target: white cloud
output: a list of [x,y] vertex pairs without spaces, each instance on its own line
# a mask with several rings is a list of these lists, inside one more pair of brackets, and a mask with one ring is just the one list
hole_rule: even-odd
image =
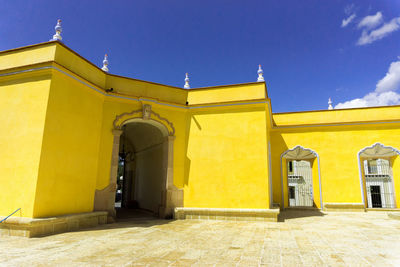
[[398,61],[392,62],[387,73],[382,79],[377,82],[376,88],[373,92],[369,93],[363,97],[340,103],[335,106],[335,109],[366,107],[377,106],[396,105],[400,105],[400,94],[395,91],[400,89],[400,60]]
[[383,38],[391,33],[400,29],[400,17],[395,17],[397,18],[393,18],[390,22],[386,23],[379,28],[376,29],[369,32],[367,31],[369,30],[363,30],[362,34],[357,43],[357,45],[365,45],[371,43],[375,41]]
[[378,82],[376,86],[376,92],[396,91],[396,90],[400,89],[400,61],[395,61],[397,62],[392,62],[387,73],[386,74],[384,78],[383,78],[379,81]]
[[356,16],[356,14],[355,13],[351,15],[347,18],[342,20],[341,28],[342,27],[343,28],[345,27],[353,21]]
[[362,107],[383,106],[392,105],[396,105],[400,104],[400,94],[397,93],[392,91],[387,91],[389,92],[379,93],[373,92],[368,94],[362,98],[357,98],[352,100],[337,104],[334,109],[353,108]]
[[374,28],[383,22],[383,17],[381,12],[378,12],[374,15],[372,15],[364,17],[359,23],[358,26],[358,28],[366,28],[370,29]]
[[[378,11],[375,15],[371,15],[363,17],[358,23],[357,26],[358,29],[362,30],[361,35],[355,44],[360,46],[369,44],[381,39],[387,36],[391,33],[396,31],[400,29],[400,17],[396,17],[388,22],[384,23],[382,12]],[[354,21],[357,15],[354,9],[354,5],[347,5],[344,10],[347,17],[342,20],[341,28],[344,28]]]

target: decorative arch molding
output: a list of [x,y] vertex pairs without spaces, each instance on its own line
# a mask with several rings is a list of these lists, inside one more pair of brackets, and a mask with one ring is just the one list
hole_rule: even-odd
[[289,150],[287,150],[283,153],[282,153],[281,157],[293,159],[297,159],[297,157],[300,159],[307,159],[314,158],[318,157],[318,154],[314,151],[311,149],[305,148],[301,146],[298,145],[293,148]]
[[170,136],[174,136],[175,134],[175,128],[172,122],[171,122],[166,118],[162,117],[159,113],[157,113],[152,110],[152,106],[148,104],[143,104],[142,109],[140,109],[134,110],[130,112],[126,112],[116,116],[116,117],[113,122],[113,129],[117,130],[121,130],[122,126],[128,122],[128,121],[136,118],[140,118],[144,120],[153,120],[162,124],[168,129],[168,135]]
[[[362,201],[364,208],[366,208],[365,197],[365,192],[363,178],[363,174],[361,161],[361,157],[362,157],[366,158],[362,155],[367,152],[365,151],[371,150],[376,152],[376,156],[378,156],[385,157],[385,155],[379,155],[379,151],[386,150],[390,150],[394,153],[392,154],[387,154],[386,153],[386,157],[391,157],[398,155],[400,155],[400,150],[390,146],[386,146],[381,143],[377,142],[373,144],[373,145],[365,147],[359,151],[357,155],[359,171],[360,184]],[[394,179],[393,182],[394,184]]]
[[[383,151],[387,151],[389,150],[393,152],[398,155],[400,155],[400,151],[399,150],[395,148],[390,146],[386,146],[381,143],[377,142],[370,146],[362,149],[358,152],[358,155],[361,156],[368,151],[371,150],[375,152],[377,156],[386,156],[382,152]],[[387,156],[394,156],[390,154],[389,154]],[[372,153],[371,156],[373,156]]]
[[[280,157],[281,182],[281,192],[282,200],[281,198],[282,204],[282,208],[284,208],[284,204],[285,204],[284,200],[285,198],[284,194],[283,181],[283,167],[282,162],[283,158],[290,159],[310,159],[315,158],[317,159],[318,169],[319,188],[320,202],[320,209],[323,210],[322,185],[321,180],[320,161],[319,156],[317,152],[313,150],[308,148],[304,148],[303,146],[298,145],[290,149],[289,149],[282,153]],[[301,157],[304,156],[306,157]]]

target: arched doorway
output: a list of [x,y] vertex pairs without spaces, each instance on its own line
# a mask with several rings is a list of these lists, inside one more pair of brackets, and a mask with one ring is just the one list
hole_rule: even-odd
[[[322,210],[322,204],[321,185],[319,169],[319,158],[317,153],[309,149],[306,149],[300,146],[296,146],[295,148],[285,151],[281,156],[281,170],[282,200],[282,207],[317,207],[316,201],[315,192],[319,192],[320,206]],[[314,176],[318,176],[318,182],[314,183]]]
[[144,209],[161,218],[169,218],[173,217],[174,207],[183,207],[183,189],[175,187],[173,180],[173,166],[175,131],[173,124],[167,119],[154,112],[150,104],[143,104],[141,109],[126,112],[116,116],[113,122],[113,136],[109,185],[102,189],[95,192],[94,211],[109,211],[108,221],[112,222],[116,215],[116,201],[118,207],[128,207]]
[[115,205],[117,212],[128,209],[142,210],[152,214],[158,216],[163,212],[162,210],[165,206],[165,199],[164,201],[167,170],[168,146],[168,131],[163,125],[154,121],[139,119],[133,119],[125,122],[121,128],[122,132],[119,144],[119,165],[117,177],[117,187]]
[[400,153],[398,150],[391,147],[387,147],[379,143],[377,143],[369,147],[367,147],[361,150],[358,154],[362,195],[364,204],[368,208],[386,208],[391,209],[396,207],[392,166],[394,160]]

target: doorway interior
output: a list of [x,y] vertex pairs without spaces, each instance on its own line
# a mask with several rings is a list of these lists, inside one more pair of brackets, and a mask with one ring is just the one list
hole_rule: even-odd
[[[321,181],[319,169],[319,156],[315,151],[301,146],[296,146],[292,149],[288,150],[281,154],[281,203],[282,207],[315,209],[316,208],[322,209],[323,205],[321,187]],[[318,176],[318,182],[315,184],[315,180]]]
[[168,131],[160,124],[153,121],[137,119],[126,123],[122,126],[122,133],[119,144],[119,158],[117,178],[117,188],[115,198],[115,206],[117,218],[137,217],[159,217],[161,209],[165,206],[165,195],[167,170],[168,140]]
[[289,207],[313,207],[313,190],[312,175],[311,162],[307,160],[288,160],[288,187],[289,203]]

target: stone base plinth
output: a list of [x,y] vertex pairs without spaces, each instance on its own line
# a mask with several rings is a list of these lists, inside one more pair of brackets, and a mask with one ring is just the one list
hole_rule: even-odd
[[364,204],[362,203],[324,203],[324,207],[323,210],[326,211],[341,211],[339,212],[345,211],[354,212],[359,211],[363,212],[365,211]]
[[383,212],[381,211],[386,212],[396,212],[400,211],[400,209],[394,208],[366,208],[366,211],[374,211]]
[[283,210],[287,210],[304,211],[318,211],[322,210],[316,207],[299,206],[290,206],[288,207],[287,207]]
[[279,214],[279,209],[236,209],[202,208],[192,208],[180,207],[175,209],[174,214],[174,218],[179,220],[184,219],[190,219],[213,220],[221,220],[244,221],[271,221],[276,222]]
[[32,237],[36,237],[56,234],[70,231],[74,231],[107,223],[107,212],[100,211],[96,212],[65,215],[47,218],[35,218],[13,217],[8,218],[8,219],[0,224],[0,236],[13,236]]

